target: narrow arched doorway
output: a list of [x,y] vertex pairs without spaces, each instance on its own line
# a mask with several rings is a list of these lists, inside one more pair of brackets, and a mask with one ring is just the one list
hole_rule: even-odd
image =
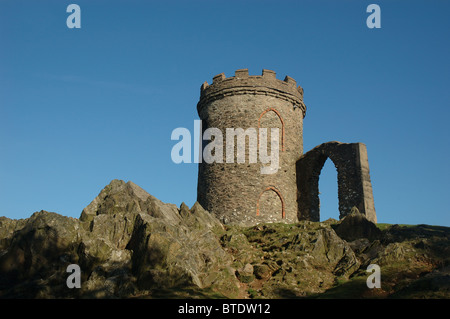
[[269,186],[263,190],[260,194],[258,199],[257,204],[256,216],[260,216],[262,219],[273,220],[281,220],[285,218],[285,205],[284,200],[281,193],[277,188],[273,186]]

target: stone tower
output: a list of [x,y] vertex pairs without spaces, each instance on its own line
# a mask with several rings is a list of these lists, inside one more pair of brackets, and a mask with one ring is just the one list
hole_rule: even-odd
[[[201,87],[201,93],[197,108],[199,116],[202,121],[202,134],[209,128],[218,128],[224,135],[211,137],[211,142],[218,138],[223,138],[223,159],[210,163],[203,161],[199,164],[197,201],[206,209],[213,213],[225,224],[254,225],[261,222],[281,222],[292,223],[298,220],[296,164],[303,153],[303,120],[306,110],[303,100],[303,89],[290,77],[286,76],[284,81],[277,79],[274,71],[263,70],[261,76],[249,76],[247,68],[235,71],[235,76],[227,78],[223,73],[214,77],[211,86],[206,81]],[[273,150],[278,143],[278,166],[269,173],[262,173],[261,169],[274,163],[264,163],[259,159],[263,148],[269,153]],[[244,163],[238,158],[239,138],[245,138],[245,159]],[[250,161],[256,145],[257,161]],[[263,139],[259,134],[267,128],[267,139]],[[278,139],[274,139],[276,135],[272,128],[278,128]],[[227,129],[235,132],[229,135]],[[208,141],[203,141],[205,147]],[[256,136],[256,141],[251,139]]]
[[[377,222],[371,183],[366,145],[362,143],[343,143],[335,141],[324,143],[303,154],[303,120],[306,110],[303,100],[303,89],[290,77],[286,76],[283,82],[277,79],[275,72],[264,69],[261,76],[249,76],[247,69],[236,70],[234,77],[226,78],[223,73],[214,77],[211,86],[206,81],[201,87],[201,93],[197,108],[202,124],[203,147],[202,152],[204,160],[199,163],[197,200],[206,209],[217,216],[225,224],[236,224],[248,227],[259,223],[276,222],[294,223],[299,220],[320,221],[319,176],[326,160],[330,159],[337,169],[338,177],[339,219],[345,217],[356,207],[369,221]],[[267,154],[276,154],[276,162],[272,156],[267,161]]]

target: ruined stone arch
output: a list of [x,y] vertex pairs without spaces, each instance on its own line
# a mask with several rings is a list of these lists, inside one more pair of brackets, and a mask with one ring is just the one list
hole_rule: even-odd
[[268,191],[272,191],[277,195],[281,202],[282,210],[282,219],[286,218],[285,217],[285,203],[283,197],[281,193],[276,187],[272,186],[268,186],[259,194],[256,207],[256,216],[259,216],[260,214],[260,200],[263,194]]
[[[285,149],[284,143],[285,127],[284,121],[279,112],[279,111],[272,107],[270,107],[262,112],[259,117],[258,122],[258,129],[262,128],[261,127],[261,120],[263,116],[267,113],[271,111],[275,113],[278,117],[281,123],[281,150],[284,151]],[[259,146],[259,134],[258,136],[258,148]]]
[[297,162],[297,188],[298,216],[299,220],[303,220],[320,221],[319,184],[319,177],[325,162],[328,158],[332,161],[337,170],[338,184],[339,218],[341,219],[350,213],[353,206],[357,207],[359,211],[365,215],[367,219],[376,223],[376,217],[369,171],[367,152],[365,145],[361,143],[352,143],[328,142],[318,146],[303,155]]

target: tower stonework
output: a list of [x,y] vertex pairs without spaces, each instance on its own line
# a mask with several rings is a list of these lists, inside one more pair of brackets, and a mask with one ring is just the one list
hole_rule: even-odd
[[[201,87],[201,93],[197,108],[199,116],[202,121],[202,134],[209,128],[218,128],[223,134],[223,160],[207,164],[204,160],[199,164],[197,201],[206,209],[213,213],[225,224],[254,225],[258,223],[273,222],[281,222],[292,223],[298,220],[296,164],[303,152],[303,120],[306,110],[303,100],[303,89],[291,78],[287,76],[283,81],[276,78],[275,72],[264,69],[261,76],[249,76],[247,68],[235,71],[235,76],[227,78],[223,73],[214,77],[211,86],[206,81]],[[270,166],[270,163],[264,164],[260,159],[261,148],[267,146],[260,138],[259,133],[262,128],[267,128],[268,136],[267,150],[270,155],[271,149],[271,128],[278,128],[279,161],[278,167],[269,174],[262,174],[261,166]],[[254,150],[249,148],[251,144],[249,136],[245,137],[245,162],[238,162],[237,154],[238,136],[233,136],[233,141],[228,140],[227,129],[240,129],[243,136],[253,130],[257,137],[257,162],[250,162],[250,154]],[[234,142],[233,162],[227,161],[227,146]]]

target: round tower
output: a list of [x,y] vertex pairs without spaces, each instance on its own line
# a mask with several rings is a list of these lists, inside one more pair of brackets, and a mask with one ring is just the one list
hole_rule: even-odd
[[[275,71],[263,70],[261,76],[249,76],[247,68],[235,71],[235,76],[227,78],[223,73],[214,77],[211,86],[206,81],[201,87],[201,93],[197,108],[199,116],[202,121],[203,151],[203,161],[199,164],[197,201],[206,209],[217,216],[225,224],[235,224],[249,226],[259,223],[276,222],[292,223],[298,221],[297,214],[298,209],[297,200],[296,163],[303,151],[302,125],[306,110],[303,100],[303,89],[297,85],[295,80],[287,76],[283,81],[276,79]],[[208,151],[214,156],[214,162],[204,154]]]

